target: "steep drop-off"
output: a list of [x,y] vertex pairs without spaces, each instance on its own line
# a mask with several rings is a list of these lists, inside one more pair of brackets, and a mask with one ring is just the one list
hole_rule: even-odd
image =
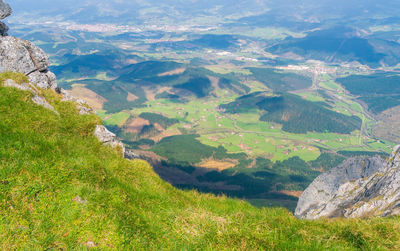
[[[285,209],[257,209],[244,202],[190,191],[181,191],[162,181],[146,162],[138,160],[131,161],[123,158],[119,148],[112,148],[103,144],[120,145],[101,125],[101,120],[84,105],[49,82],[36,81],[29,72],[15,73],[21,69],[3,66],[0,75],[0,250],[83,250],[93,248],[104,250],[268,250],[314,250],[399,249],[400,224],[396,218],[340,221],[322,220],[313,222],[298,220]],[[0,52],[11,62],[19,62],[16,68],[24,63],[34,62],[34,71],[44,80],[48,77],[47,62],[39,68],[34,56],[26,46],[27,42],[10,37],[0,37],[0,43],[14,40],[16,45]],[[15,49],[19,50],[21,58],[14,58],[10,55],[17,55]],[[0,0],[0,14],[6,5]],[[29,44],[28,48],[36,48]],[[47,82],[47,86],[40,85]]]
[[400,146],[399,144],[394,150],[388,160],[384,160],[380,157],[360,158],[351,158],[338,167],[332,169],[328,172],[320,175],[314,181],[305,191],[300,198],[295,214],[300,218],[311,219],[316,219],[322,217],[344,217],[353,218],[358,217],[379,216],[400,215]]

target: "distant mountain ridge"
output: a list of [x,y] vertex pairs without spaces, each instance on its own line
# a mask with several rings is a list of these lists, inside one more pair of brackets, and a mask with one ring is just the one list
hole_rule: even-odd
[[302,57],[306,60],[311,59],[332,63],[337,63],[357,61],[362,64],[376,68],[385,65],[393,66],[397,64],[400,58],[400,44],[390,41],[385,40],[369,39],[366,35],[362,36],[354,29],[346,27],[336,27],[325,30],[311,32],[304,38],[289,38],[282,42],[274,46],[265,49],[272,53],[283,55],[291,53]]

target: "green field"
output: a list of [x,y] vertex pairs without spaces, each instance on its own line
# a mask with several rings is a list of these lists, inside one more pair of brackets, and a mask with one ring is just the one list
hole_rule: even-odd
[[[390,151],[389,147],[382,143],[364,144],[359,145],[359,134],[356,130],[353,134],[319,133],[295,134],[282,131],[280,125],[267,122],[263,122],[259,120],[260,116],[256,111],[238,114],[227,114],[219,111],[218,107],[222,104],[232,101],[235,97],[228,96],[224,97],[201,99],[195,99],[185,103],[181,103],[177,104],[168,100],[158,100],[146,103],[147,107],[143,108],[136,108],[131,111],[132,114],[139,115],[144,112],[159,113],[169,118],[177,118],[180,122],[177,127],[182,127],[189,128],[193,132],[200,135],[199,140],[203,143],[215,147],[221,145],[225,147],[229,152],[233,153],[244,152],[250,156],[261,156],[270,158],[274,161],[288,159],[292,157],[297,156],[307,161],[318,158],[320,151],[317,149],[321,147],[335,151],[348,148],[354,148],[367,149],[375,151]],[[352,105],[353,109],[360,113],[361,107],[356,103],[352,103],[348,104],[343,102],[336,105],[346,108]],[[306,93],[301,93],[300,96],[312,97],[313,101],[320,101],[318,96]]]

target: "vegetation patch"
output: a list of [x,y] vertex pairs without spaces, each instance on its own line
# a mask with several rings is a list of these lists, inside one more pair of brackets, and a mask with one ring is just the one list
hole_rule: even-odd
[[211,160],[206,160],[202,161],[199,165],[199,167],[201,167],[209,169],[216,169],[220,171],[231,168],[235,167],[238,164],[233,162],[235,161],[226,161],[228,160],[223,161],[210,159]]
[[308,77],[300,75],[294,73],[290,73],[276,70],[271,68],[249,68],[256,80],[264,84],[274,91],[277,92],[291,91],[305,89],[312,85],[312,79]]
[[28,77],[25,75],[21,73],[9,72],[2,72],[4,73],[0,73],[0,83],[2,83],[6,80],[10,79],[14,80],[17,84],[28,83],[29,83]]
[[215,149],[215,148],[201,144],[196,138],[200,135],[179,135],[175,136],[167,137],[163,139],[155,146],[152,149],[155,153],[159,155],[169,159],[171,161],[177,161],[191,163],[191,164],[200,163],[204,159],[211,157]]
[[210,82],[209,78],[203,77],[198,77],[196,78],[192,78],[187,82],[183,84],[174,86],[175,88],[182,89],[186,90],[191,92],[199,98],[202,98],[208,95],[212,90],[211,80]]
[[139,116],[139,117],[148,121],[152,124],[156,124],[156,123],[163,127],[165,129],[175,124],[179,123],[179,120],[175,119],[171,119],[162,115],[154,113],[141,113]]
[[378,74],[366,75],[353,75],[343,78],[336,79],[340,83],[352,94],[359,97],[359,99],[367,104],[370,111],[376,114],[378,114],[386,110],[400,105],[400,76],[395,73],[376,73]]
[[322,132],[330,132],[348,134],[361,127],[361,119],[355,116],[347,116],[330,110],[320,103],[316,102],[307,101],[296,95],[286,93],[274,96],[268,96],[259,92],[240,97],[235,102],[220,106],[230,113],[243,112],[251,110],[258,109],[264,112],[260,119],[261,121],[274,122],[283,125],[282,130],[293,133]]
[[103,109],[103,105],[107,100],[91,90],[79,85],[74,85],[73,84],[71,92],[70,90],[71,95],[77,98],[80,98],[84,100],[95,110],[99,110]]

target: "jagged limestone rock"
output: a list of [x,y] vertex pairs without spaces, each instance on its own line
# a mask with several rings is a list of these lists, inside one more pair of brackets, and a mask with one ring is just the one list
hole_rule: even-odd
[[23,73],[28,76],[30,82],[41,88],[48,89],[55,89],[57,86],[56,76],[48,70],[49,65],[50,65],[48,56],[38,47],[28,41],[13,37],[8,36],[6,37],[0,37],[0,72],[9,71]]
[[113,148],[120,147],[122,148],[122,152],[125,153],[125,148],[122,142],[119,141],[114,133],[110,132],[105,126],[101,125],[97,125],[94,133],[97,138],[98,138],[100,142],[106,145],[110,145]]
[[0,0],[0,20],[1,20],[11,15],[12,14],[12,10],[11,8],[4,0]]
[[5,23],[1,22],[0,23],[0,36],[8,36],[8,32],[9,28],[8,27]]
[[[10,6],[2,0],[0,0],[0,20],[1,20],[7,17],[12,14],[12,10]],[[0,36],[7,36],[8,34],[8,27],[5,23],[1,22],[0,23]]]
[[379,157],[361,158],[351,158],[338,167],[334,168],[328,172],[320,175],[313,182],[304,192],[300,198],[295,213],[298,218],[309,219],[317,219],[323,217],[342,217],[351,218],[373,216],[377,216],[400,215],[400,146],[397,146],[388,160],[386,161]]
[[45,70],[47,71],[41,72],[37,71],[33,72],[30,74],[28,76],[30,82],[35,83],[36,86],[43,89],[55,89],[57,86],[57,81],[55,76],[52,72]]
[[60,94],[62,97],[61,101],[68,102],[73,102],[77,104],[77,107],[81,115],[89,114],[93,114],[94,112],[94,111],[89,105],[87,102],[81,99],[77,98],[74,97],[70,94],[64,89],[60,88],[56,88],[56,92]]
[[124,158],[127,159],[131,160],[136,159],[140,159],[141,157],[142,156],[138,155],[131,150],[130,149],[126,149],[124,153]]

